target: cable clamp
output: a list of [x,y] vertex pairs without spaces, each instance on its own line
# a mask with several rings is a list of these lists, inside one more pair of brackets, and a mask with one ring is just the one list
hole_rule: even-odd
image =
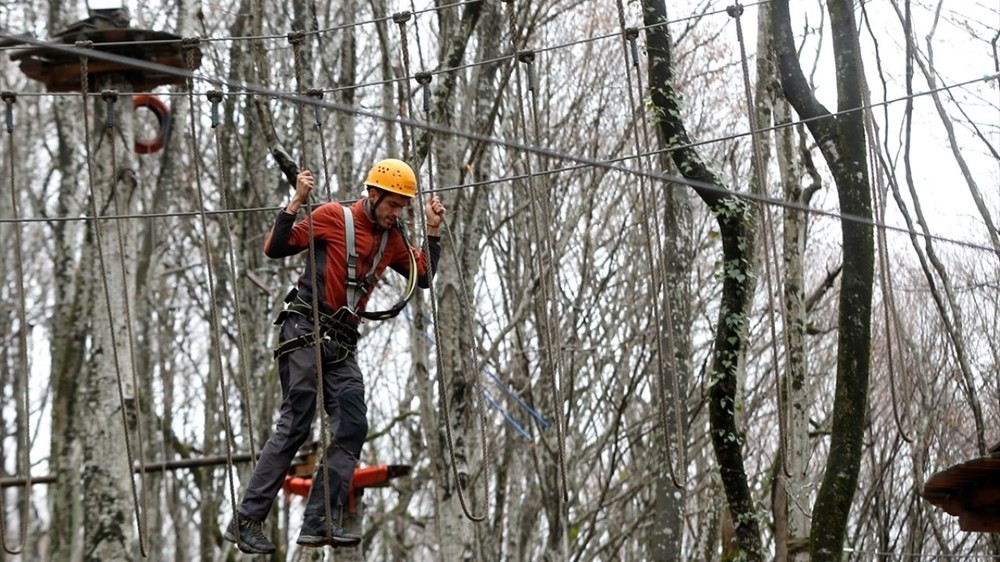
[[0,97],[6,106],[5,114],[6,128],[7,133],[13,133],[13,106],[16,101],[16,94],[12,91],[5,90],[0,93]]
[[223,98],[222,91],[214,89],[207,92],[206,95],[211,104],[211,125],[214,130],[220,125],[219,106]]
[[118,90],[110,89],[108,90],[104,90],[101,95],[102,100],[106,103],[106,119],[105,126],[112,129],[115,125],[115,117],[114,104],[118,99],[119,95]]

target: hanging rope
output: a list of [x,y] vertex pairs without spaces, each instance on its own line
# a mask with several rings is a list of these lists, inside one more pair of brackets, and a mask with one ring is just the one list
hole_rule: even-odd
[[[444,353],[441,347],[441,336],[437,297],[434,283],[430,283],[428,290],[432,324],[433,328],[438,389],[450,463],[462,511],[466,518],[474,522],[486,521],[487,515],[486,506],[489,493],[488,478],[483,477],[484,487],[484,512],[480,515],[473,514],[465,494],[465,488],[460,477],[453,434],[450,407],[450,400],[446,385],[443,359]],[[430,89],[431,75],[426,72],[420,72],[415,76],[423,91],[423,109],[426,121],[430,122]],[[434,193],[433,152],[434,135],[428,132],[426,152],[427,174],[430,192]],[[490,462],[491,453],[486,438],[485,419],[480,409],[479,414],[481,443],[484,463]],[[417,216],[420,231],[426,234],[425,204],[421,193],[416,196],[418,209]],[[457,370],[456,375],[462,378],[464,385],[469,386],[465,368]],[[409,76],[408,56],[404,56],[404,73]],[[412,104],[412,92],[408,85],[408,101]],[[455,265],[460,271],[460,263],[456,258]],[[448,228],[442,220],[444,228]]]
[[[132,385],[135,396],[135,418],[137,457],[140,470],[139,481],[139,495],[138,502],[141,507],[142,521],[139,530],[141,544],[148,544],[148,514],[146,496],[145,462],[142,414],[142,405],[140,388],[135,363],[131,358],[135,357],[133,325],[129,297],[129,290],[124,290],[123,295],[123,305],[132,379]],[[112,202],[115,216],[121,214],[117,185],[128,180],[124,170],[119,172],[117,162],[117,145],[114,141],[114,130],[117,125],[115,120],[116,112],[114,106],[118,99],[118,92],[113,90],[102,91],[102,99],[106,102],[107,115],[106,130],[110,143],[110,160],[113,177]],[[113,221],[116,229],[120,271],[123,281],[127,281],[128,277],[125,259],[126,254],[122,221]],[[119,380],[119,397],[123,411],[126,410],[126,400],[123,386]],[[134,464],[130,461],[130,469]]]
[[[332,506],[329,473],[331,468],[326,460],[329,448],[336,445],[330,441],[328,416],[325,408],[322,351],[322,332],[320,325],[318,269],[316,258],[315,230],[312,215],[311,197],[305,201],[306,218],[308,230],[308,259],[312,291],[311,302],[314,360],[316,371],[316,408],[320,415],[321,422],[320,437],[319,466],[324,467],[320,476],[323,480],[324,498],[324,513],[329,514],[332,520]],[[288,41],[292,43],[297,90],[301,95],[306,91],[302,47],[305,37],[304,31],[293,31],[288,34]],[[309,148],[306,143],[305,117],[300,110],[297,117],[299,130],[301,153],[301,170],[307,167],[305,158]],[[348,207],[344,212],[352,212]]]
[[[205,258],[205,266],[209,293],[211,325],[216,344],[220,348],[211,354],[219,373],[219,384],[223,411],[226,451],[226,471],[229,488],[231,507],[235,516],[237,511],[233,456],[235,446],[231,416],[229,409],[228,387],[221,355],[221,347],[223,339],[220,316],[217,304],[214,255],[209,243],[210,237],[206,211],[204,190],[201,179],[199,138],[197,125],[193,78],[186,81],[190,120],[190,141],[199,217],[202,231],[202,248]],[[182,40],[182,50],[187,68],[192,73],[195,67],[194,55],[199,43],[199,37],[189,37]]]
[[[763,221],[765,281],[767,286],[768,312],[771,341],[770,349],[775,376],[775,384],[779,402],[782,396],[787,396],[787,386],[782,393],[778,340],[775,313],[775,308],[780,308],[783,319],[788,317],[784,299],[778,299],[778,306],[773,302],[775,293],[772,268],[776,269],[778,260],[772,235],[773,227],[768,206],[762,204],[760,208]],[[739,47],[745,99],[749,126],[751,132],[752,167],[762,193],[766,192],[766,164],[757,123],[741,20],[744,9],[742,5],[737,3],[727,7],[727,14],[734,19]],[[788,468],[788,412],[779,407],[777,417],[782,470],[786,477],[793,477]],[[786,341],[785,350],[789,348],[787,328],[782,332]],[[786,399],[786,407],[791,407]]]
[[[547,303],[554,303],[554,283],[552,271],[553,267],[549,267],[541,276],[540,295],[543,316],[541,335],[545,340],[542,346],[547,359],[553,388],[557,438],[557,449],[560,493],[559,498],[559,511],[562,517],[567,517],[569,497],[567,478],[565,443],[565,417],[562,410],[564,399],[560,384],[557,354],[555,347],[556,336]],[[520,49],[515,10],[513,0],[504,0],[508,5],[508,19],[512,44],[516,60],[526,65],[527,81],[527,88],[531,97],[531,109],[535,146],[539,145],[540,139],[534,91],[534,83],[531,64],[534,59],[534,52]],[[545,261],[549,266],[556,264],[552,231],[540,225],[535,212],[530,214],[530,220],[536,239],[542,241],[542,251],[546,254]],[[549,199],[539,200],[534,184],[530,155],[525,155],[524,163],[526,167],[529,196],[534,208],[544,210],[547,217],[551,215]],[[518,68],[515,72],[515,83],[517,90],[518,109],[523,136],[528,137],[521,83],[521,74]],[[563,533],[564,541],[567,534]]]
[[[325,181],[327,187],[326,200],[333,200],[332,184],[334,179],[330,171],[329,161],[326,138],[323,128],[323,122],[321,110],[321,106],[317,105],[314,108],[314,123],[320,142],[320,148]],[[322,90],[314,88],[306,90],[306,95],[321,101],[323,97]]]
[[[686,466],[684,451],[684,434],[681,412],[684,407],[680,397],[682,391],[676,366],[676,346],[673,337],[674,317],[669,297],[665,300],[666,316],[669,326],[666,336],[670,350],[664,351],[660,292],[666,285],[665,280],[667,276],[662,258],[664,254],[659,237],[661,230],[656,214],[648,210],[660,208],[654,191],[652,203],[647,198],[646,178],[642,175],[639,179],[642,214],[642,227],[651,270],[652,284],[653,320],[656,324],[657,384],[659,397],[657,409],[663,434],[663,451],[671,480],[676,488],[683,488],[686,478],[678,475],[670,447],[668,404],[672,404],[675,415],[676,446],[681,453],[681,468]],[[638,165],[640,169],[646,169],[644,154],[649,151],[649,137],[644,118],[638,107],[632,87],[632,70],[636,73],[639,98],[643,96],[637,46],[638,28],[626,27],[625,11],[622,0],[617,0],[617,4],[620,27],[622,34],[629,105],[634,125],[632,129]],[[669,362],[673,390],[672,399],[666,395],[668,376],[664,362]],[[640,143],[639,132],[641,128],[645,145]]]
[[[899,340],[903,326],[899,319],[898,309],[896,304],[893,280],[890,269],[889,253],[884,227],[876,227],[879,276],[883,292],[882,306],[886,332],[886,347],[890,387],[890,399],[894,422],[902,439],[909,444],[914,443],[913,439],[904,428],[903,420],[899,410],[896,385],[896,348],[902,352],[905,348]],[[883,223],[887,207],[884,198],[887,188],[883,182],[883,167],[878,164],[881,160],[875,147],[877,137],[875,120],[870,102],[870,93],[865,79],[862,74],[863,90],[867,107],[863,111],[865,129],[868,139],[867,148],[868,166],[873,179],[871,188],[875,214],[879,217],[878,223]],[[861,67],[861,54],[856,52],[857,62]]]
[[[93,219],[93,233],[98,255],[98,265],[100,269],[106,311],[110,324],[109,335],[120,403],[129,474],[131,475],[135,461],[133,453],[124,393],[117,339],[113,324],[113,314],[104,248],[100,225],[100,217],[97,200],[90,145],[89,82],[89,72],[88,57],[80,56],[81,90],[84,112],[85,145],[91,212]],[[147,557],[146,547],[145,516],[140,511],[140,501],[135,479],[130,477],[129,481],[133,499],[134,513],[139,531],[140,556]],[[116,194],[118,177],[112,162],[111,187],[112,193]],[[80,49],[93,49],[93,43],[89,41],[80,41],[75,44]],[[114,156],[114,138],[111,142],[112,159]],[[110,125],[105,130],[105,135],[110,136]]]
[[[409,77],[409,54],[406,25],[412,16],[408,10],[393,14],[392,18],[399,28],[400,36],[404,79],[402,83],[406,100],[400,100],[399,107],[400,116],[405,119],[412,115],[412,111],[407,111],[412,101],[412,92]],[[401,134],[402,138],[403,160],[408,162],[411,160],[414,147],[411,145],[414,143],[413,134],[405,124],[400,123]]]
[[[19,436],[24,438],[19,444],[19,453],[21,464],[21,471],[25,476],[20,523],[20,533],[19,546],[13,547],[8,544],[6,533],[6,510],[4,506],[4,494],[0,491],[0,541],[5,552],[12,555],[21,555],[25,550],[30,512],[31,490],[31,468],[29,454],[30,442],[29,438],[30,428],[28,378],[29,367],[28,354],[28,333],[29,329],[26,318],[27,301],[26,297],[23,253],[22,224],[15,224],[15,280],[18,302],[17,316],[19,325],[18,336],[18,360],[19,368],[18,379],[23,395],[16,397],[21,401],[17,409],[19,417],[23,416],[24,423],[23,434],[19,431]],[[15,219],[19,217],[15,170],[15,145],[13,135],[13,106],[16,102],[16,93],[9,91],[3,91],[0,96],[5,105],[6,129],[9,141],[9,173],[12,215]]]
[[[240,387],[246,418],[247,432],[251,458],[250,465],[251,473],[255,467],[257,459],[252,408],[250,404],[248,350],[243,323],[243,307],[238,279],[236,250],[233,240],[234,235],[232,223],[228,214],[222,214],[223,224],[230,277],[233,281],[233,289],[240,370]],[[216,144],[216,164],[221,180],[221,195],[223,208],[228,208],[229,200],[230,178],[228,174],[228,167],[224,165],[223,159],[224,143],[220,131],[219,105],[223,99],[222,92],[218,90],[210,90],[206,95],[211,104],[211,122]]]

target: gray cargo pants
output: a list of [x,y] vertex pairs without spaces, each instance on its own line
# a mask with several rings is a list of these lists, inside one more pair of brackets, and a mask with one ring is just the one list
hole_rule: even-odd
[[[311,434],[311,425],[316,412],[317,378],[314,347],[308,346],[290,352],[278,358],[282,397],[280,416],[274,432],[264,446],[239,509],[239,516],[258,521],[265,519],[282,484],[292,461],[300,448]],[[307,514],[321,515],[325,510],[325,480],[322,465],[329,466],[330,503],[335,515],[344,502],[368,430],[363,377],[353,354],[336,364],[330,360],[338,356],[335,344],[325,341],[323,347],[323,367],[322,372],[324,407],[329,418],[329,431],[332,436],[327,452],[326,463],[321,462],[317,468],[307,508]],[[285,341],[312,331],[311,320],[299,315],[290,315],[281,326],[281,340]]]

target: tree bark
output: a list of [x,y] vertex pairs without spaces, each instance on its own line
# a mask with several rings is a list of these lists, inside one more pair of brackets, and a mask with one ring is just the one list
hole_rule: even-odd
[[870,362],[872,289],[874,281],[874,246],[871,225],[872,209],[866,157],[866,142],[862,111],[856,110],[862,105],[863,73],[852,3],[846,0],[832,0],[828,3],[837,73],[838,109],[846,112],[833,116],[816,100],[803,75],[797,59],[787,0],[773,2],[773,20],[784,93],[801,118],[809,120],[807,124],[834,176],[842,213],[860,220],[841,220],[844,260],[838,320],[838,361],[830,449],[823,481],[814,506],[811,533],[811,554],[814,561],[841,559],[850,508],[858,481],[866,416]]
[[713,213],[720,230],[723,256],[722,295],[717,323],[710,379],[709,414],[713,447],[719,464],[723,486],[735,527],[737,547],[748,560],[763,560],[759,517],[748,484],[742,449],[744,439],[737,427],[738,370],[744,345],[751,302],[750,287],[754,241],[752,208],[725,188],[720,180],[707,166],[692,147],[682,119],[680,95],[674,83],[671,55],[672,47],[665,4],[662,0],[643,0],[643,12],[649,56],[649,86],[660,142],[670,148],[674,163],[684,177],[699,182],[691,187]]

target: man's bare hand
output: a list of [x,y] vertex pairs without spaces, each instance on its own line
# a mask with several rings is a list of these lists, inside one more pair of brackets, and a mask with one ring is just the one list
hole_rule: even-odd
[[289,204],[286,206],[285,211],[292,214],[296,214],[299,208],[309,200],[310,193],[316,183],[310,170],[306,169],[298,173],[296,177],[296,190]]
[[439,198],[435,195],[429,195],[425,209],[426,223],[429,235],[437,236],[444,217],[446,210]]

